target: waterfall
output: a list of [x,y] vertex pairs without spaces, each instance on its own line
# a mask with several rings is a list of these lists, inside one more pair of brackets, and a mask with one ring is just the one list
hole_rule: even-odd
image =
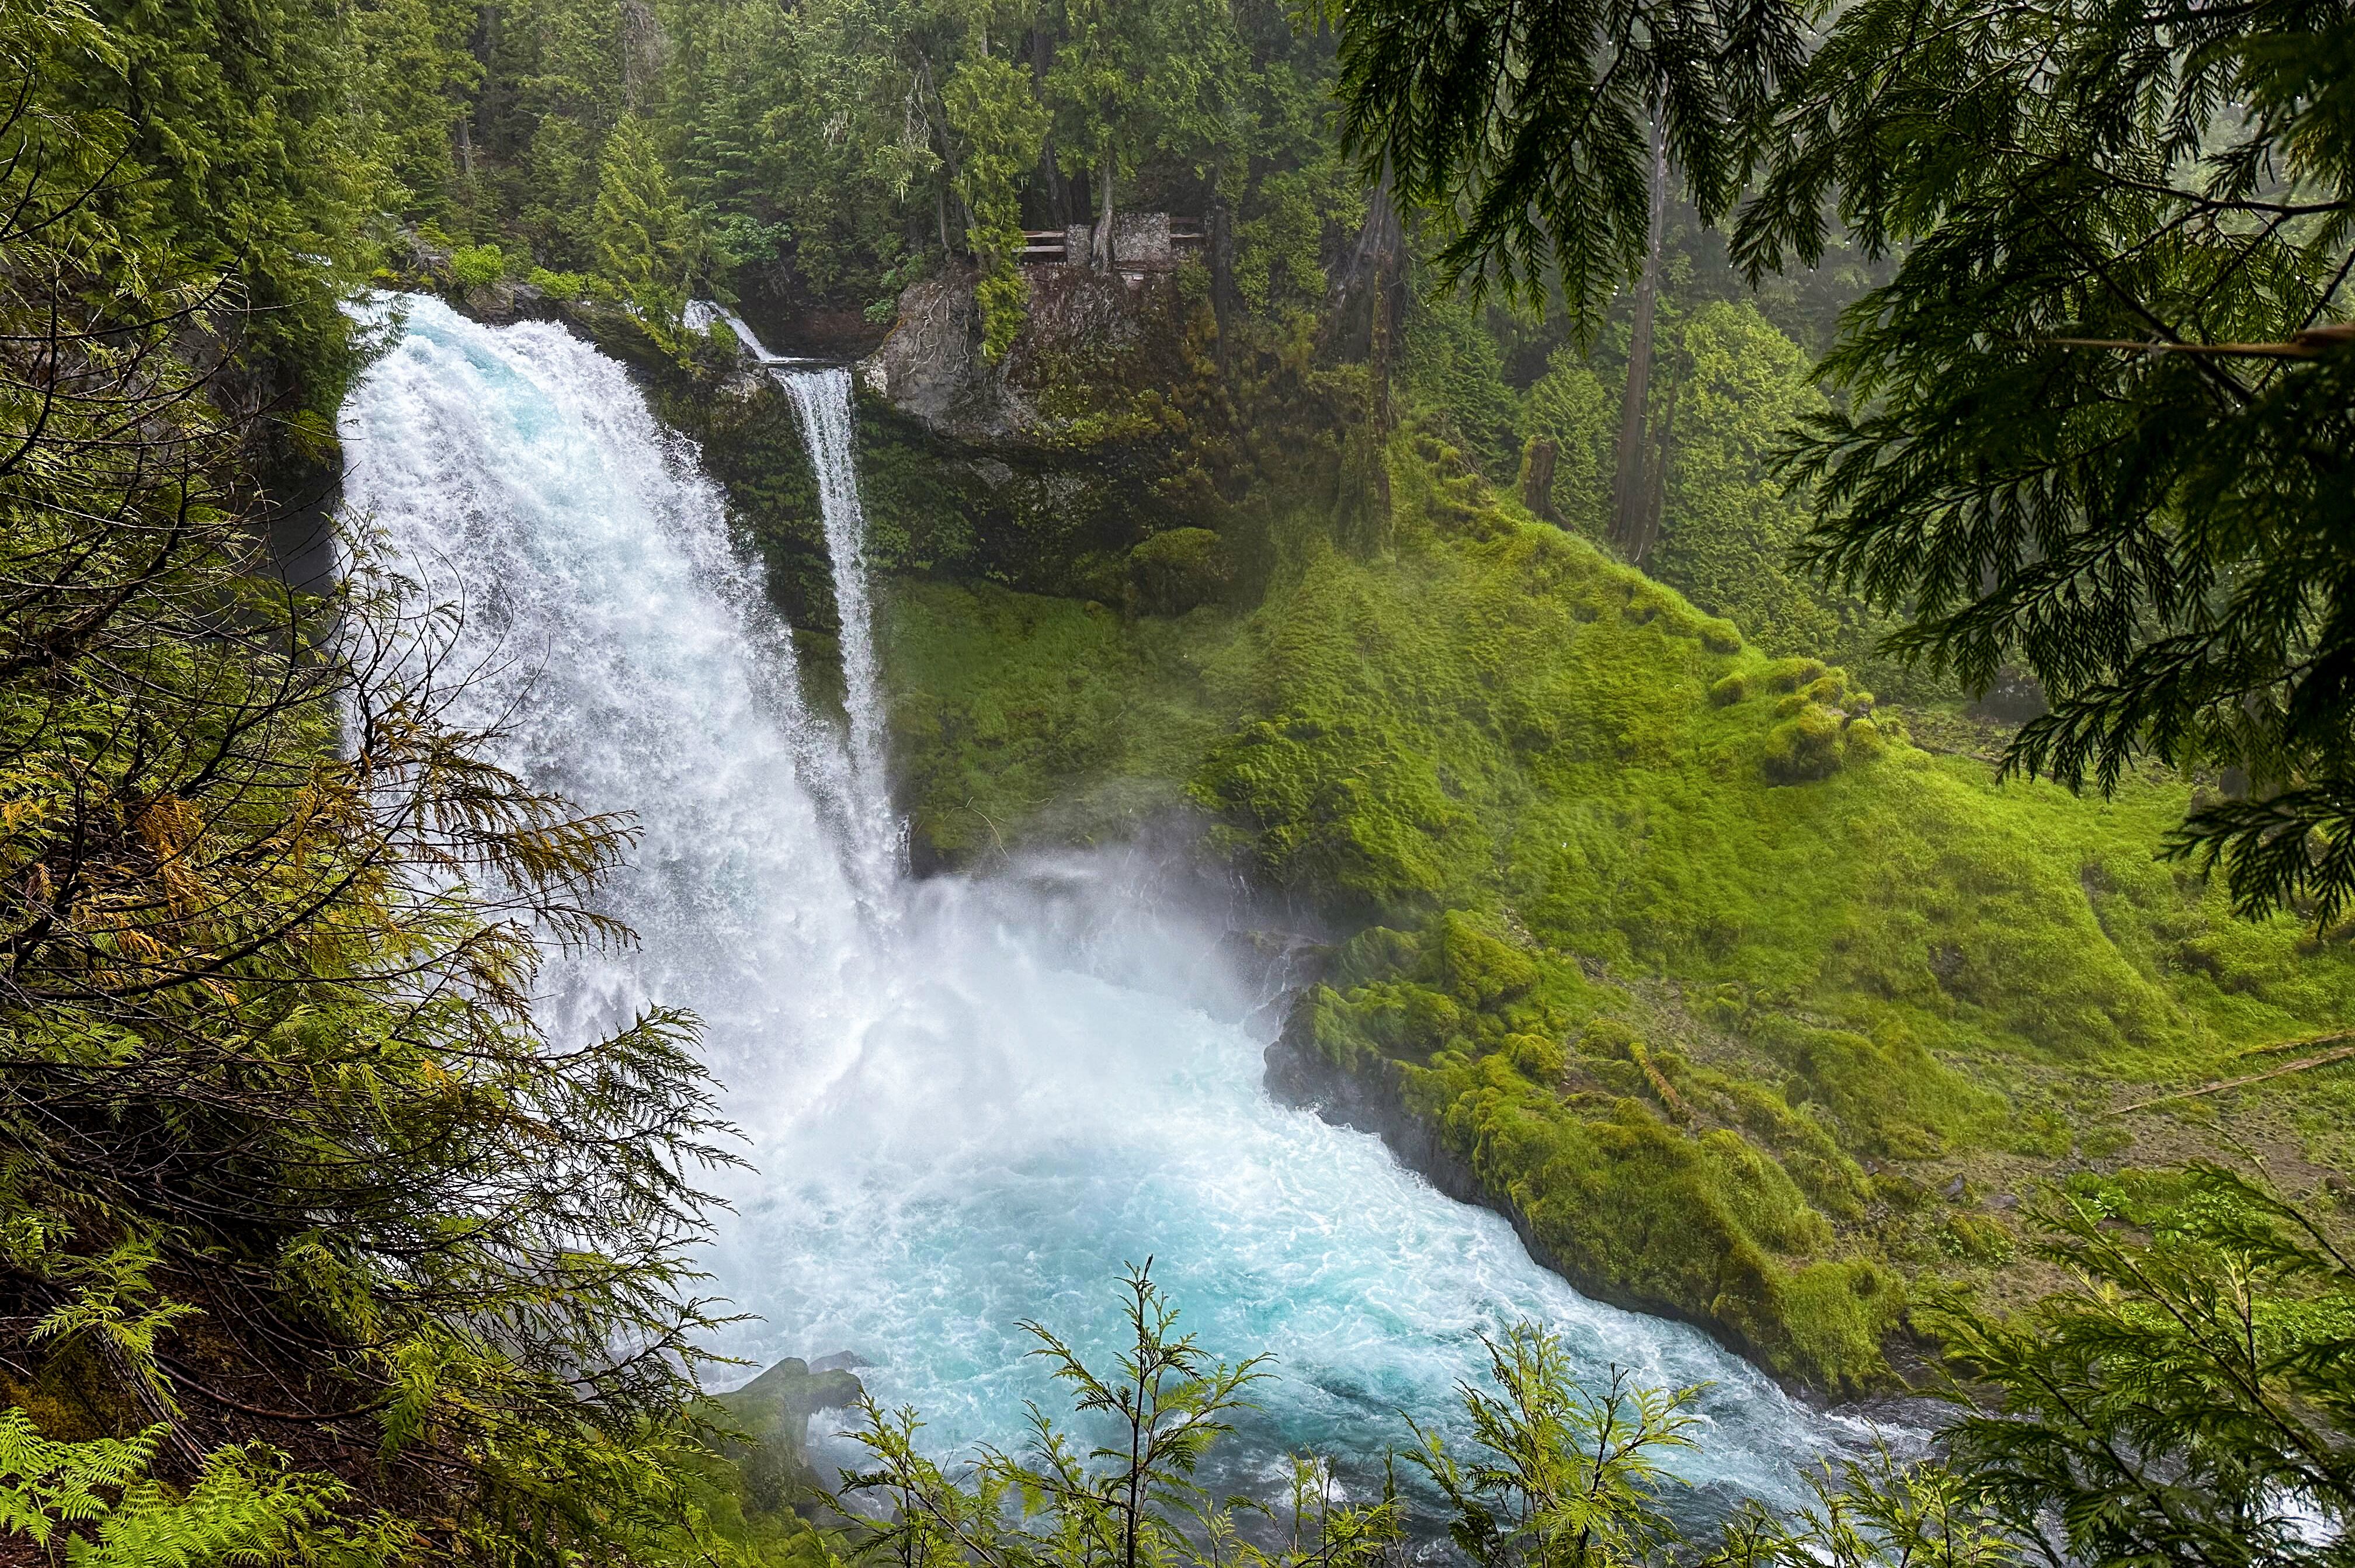
[[851,791],[846,816],[851,852],[861,890],[872,905],[882,907],[882,895],[904,866],[904,833],[890,806],[886,763],[886,733],[865,560],[866,527],[855,465],[851,376],[846,368],[773,354],[737,313],[710,302],[694,301],[687,309],[687,325],[700,329],[713,322],[724,324],[793,402],[815,473],[837,615],[847,735],[847,764]]
[[[717,1348],[753,1362],[854,1349],[879,1400],[921,1406],[932,1452],[1023,1442],[1025,1400],[1060,1401],[1016,1323],[1035,1317],[1102,1361],[1119,1348],[1108,1281],[1147,1255],[1203,1345],[1228,1358],[1273,1351],[1278,1373],[1231,1446],[1236,1458],[1316,1447],[1354,1485],[1376,1485],[1405,1409],[1460,1443],[1453,1385],[1480,1366],[1478,1338],[1524,1316],[1549,1321],[1592,1367],[1620,1363],[1653,1385],[1707,1383],[1700,1449],[1675,1461],[1710,1513],[1742,1497],[1792,1498],[1795,1467],[1856,1435],[1806,1411],[1691,1328],[1593,1303],[1534,1263],[1501,1218],[1455,1203],[1397,1165],[1377,1141],[1270,1102],[1260,1083],[1266,1033],[1242,1021],[1259,997],[1223,960],[1223,915],[1159,892],[1146,859],[1096,852],[1038,862],[1009,877],[895,882],[889,921],[860,917],[862,856],[832,804],[858,773],[836,731],[804,709],[788,635],[731,548],[721,498],[617,366],[553,325],[487,328],[416,298],[400,340],[371,367],[343,411],[347,497],[424,605],[456,602],[466,614],[442,667],[474,671],[459,717],[500,728],[498,759],[589,810],[634,812],[644,833],[603,898],[641,936],[635,951],[561,954],[543,973],[543,1015],[559,1036],[613,1025],[650,997],[691,1009],[754,1169],[728,1179],[722,1233],[706,1261],[718,1287],[754,1315]],[[1215,1483],[1263,1488],[1270,1476],[1251,1470]]]
[[725,324],[745,351],[762,366],[786,366],[805,363],[792,357],[776,355],[768,349],[750,325],[734,311],[709,301],[694,300],[687,304],[683,315],[683,324],[692,330],[703,331],[715,323]]
[[815,473],[839,625],[852,796],[851,847],[862,887],[872,898],[890,886],[902,861],[900,827],[891,809],[885,770],[884,720],[864,556],[865,526],[854,462],[850,374],[841,367],[772,371],[796,409]]

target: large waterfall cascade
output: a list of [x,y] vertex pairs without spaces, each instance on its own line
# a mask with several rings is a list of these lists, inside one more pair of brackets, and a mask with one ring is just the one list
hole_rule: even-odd
[[[847,735],[804,707],[788,635],[730,547],[722,499],[614,363],[552,325],[485,328],[430,300],[407,300],[405,331],[345,408],[348,496],[427,601],[465,604],[461,652],[480,675],[466,701],[507,719],[506,761],[590,809],[635,812],[644,836],[606,898],[642,939],[634,953],[566,955],[545,976],[549,1016],[561,1029],[605,1026],[649,997],[693,1009],[755,1168],[724,1193],[734,1207],[708,1265],[752,1321],[722,1347],[749,1363],[853,1349],[883,1402],[917,1403],[938,1449],[1022,1442],[1024,1400],[1058,1401],[1017,1321],[1040,1318],[1109,1360],[1117,1272],[1148,1256],[1204,1344],[1230,1357],[1273,1351],[1279,1371],[1236,1452],[1315,1447],[1360,1476],[1405,1436],[1401,1410],[1453,1432],[1454,1384],[1479,1369],[1478,1336],[1525,1316],[1547,1320],[1597,1368],[1618,1362],[1656,1385],[1707,1384],[1701,1448],[1679,1462],[1711,1507],[1741,1495],[1789,1496],[1795,1463],[1855,1435],[1790,1403],[1768,1380],[1689,1328],[1592,1303],[1533,1263],[1504,1221],[1443,1197],[1369,1138],[1271,1103],[1260,1083],[1264,1035],[1240,1020],[1260,998],[1220,961],[1220,921],[1154,893],[1141,857],[1074,856],[995,879],[870,880],[883,728],[858,546],[847,380],[785,374],[820,474],[843,613],[850,714]],[[864,918],[859,904],[880,897],[892,917]]]

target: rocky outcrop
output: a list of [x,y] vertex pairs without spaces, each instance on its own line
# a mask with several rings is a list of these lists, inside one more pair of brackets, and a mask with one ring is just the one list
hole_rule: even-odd
[[1514,1207],[1487,1193],[1470,1162],[1445,1146],[1437,1123],[1410,1110],[1399,1090],[1396,1064],[1384,1061],[1368,1062],[1362,1072],[1345,1067],[1317,1049],[1304,1005],[1309,987],[1295,994],[1295,1004],[1282,1033],[1264,1051],[1265,1083],[1270,1095],[1281,1103],[1311,1111],[1327,1123],[1378,1136],[1401,1161],[1455,1200],[1488,1208],[1511,1220],[1540,1261],[1560,1272],[1558,1264],[1544,1256]]
[[737,1466],[744,1480],[748,1502],[759,1512],[779,1512],[822,1488],[823,1479],[805,1457],[809,1422],[817,1412],[851,1407],[866,1392],[849,1367],[867,1364],[853,1355],[823,1357],[814,1367],[797,1357],[783,1360],[741,1388],[718,1397],[716,1402],[744,1437],[722,1444],[722,1455]]
[[1069,265],[1026,268],[1027,322],[1002,361],[991,365],[982,351],[982,328],[970,266],[954,265],[908,288],[900,296],[897,323],[879,348],[858,366],[862,387],[940,435],[968,443],[1063,444],[1078,434],[1112,429],[1138,392],[1174,380],[1181,291],[1167,273],[1124,275]]

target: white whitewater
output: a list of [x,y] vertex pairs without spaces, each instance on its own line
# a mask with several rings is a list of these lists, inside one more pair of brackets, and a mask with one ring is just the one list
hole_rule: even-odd
[[1478,1369],[1477,1336],[1528,1315],[1553,1323],[1596,1368],[1618,1361],[1655,1384],[1710,1382],[1702,1450],[1679,1462],[1713,1509],[1741,1495],[1788,1496],[1793,1467],[1841,1435],[1691,1329],[1593,1304],[1535,1264],[1502,1220],[1455,1203],[1396,1165],[1377,1142],[1271,1103],[1261,1087],[1264,1032],[1239,1021],[1255,999],[1220,959],[1219,923],[1158,898],[1144,859],[1075,858],[999,879],[898,882],[889,921],[859,916],[860,849],[838,826],[844,743],[801,705],[788,638],[730,548],[722,503],[686,446],[663,433],[618,366],[550,325],[488,329],[417,299],[400,343],[374,366],[344,411],[348,495],[428,600],[464,599],[469,613],[459,653],[484,671],[469,702],[510,722],[506,761],[592,809],[636,812],[645,834],[609,901],[643,936],[637,953],[567,958],[548,975],[551,1016],[570,1029],[608,1024],[648,997],[693,1009],[758,1169],[727,1192],[736,1210],[709,1263],[723,1289],[760,1317],[722,1347],[754,1362],[853,1349],[879,1398],[919,1404],[938,1449],[1021,1442],[1024,1399],[1057,1397],[1015,1323],[1037,1317],[1098,1355],[1112,1349],[1110,1279],[1148,1254],[1204,1344],[1227,1356],[1273,1351],[1281,1372],[1246,1437],[1258,1452],[1313,1445],[1360,1477],[1404,1435],[1401,1409],[1452,1429],[1452,1385]]

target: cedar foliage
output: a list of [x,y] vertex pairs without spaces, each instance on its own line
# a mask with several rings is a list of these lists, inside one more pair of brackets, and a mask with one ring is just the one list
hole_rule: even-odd
[[684,1016],[653,1011],[607,1040],[554,1040],[536,1027],[529,998],[544,941],[626,941],[591,904],[595,880],[630,841],[626,822],[582,816],[484,760],[489,736],[453,725],[447,618],[397,616],[394,594],[356,543],[340,588],[308,599],[271,574],[252,466],[258,421],[227,395],[250,322],[241,286],[193,260],[173,230],[121,221],[131,123],[50,91],[59,74],[130,69],[114,34],[77,5],[0,10],[0,45],[28,80],[0,133],[0,1386],[39,1426],[11,1413],[5,1462],[9,1527],[112,1563],[304,1550],[366,1560],[417,1549],[464,1561],[525,1563],[641,1552],[697,1533],[685,1411],[709,1315],[684,1257],[704,1230],[696,1171],[729,1157]]
[[1892,645],[1983,690],[2015,658],[2039,677],[2052,705],[2011,743],[2006,766],[2110,791],[2138,755],[2190,769],[2241,769],[2248,793],[2196,809],[2169,842],[2171,854],[2223,869],[2244,912],[2296,906],[2325,930],[2339,924],[2355,899],[2355,359],[2329,336],[2301,348],[2296,336],[2344,317],[2342,285],[2355,260],[2355,144],[2346,115],[2355,22],[2343,5],[2279,2],[2188,13],[2097,0],[2035,16],[1971,5],[1865,4],[1847,11],[1768,122],[1763,193],[1743,214],[1735,248],[1753,275],[1819,253],[1831,210],[1875,253],[1905,252],[1893,279],[1854,305],[1823,369],[1845,404],[1807,425],[1788,470],[1817,484],[1827,512],[1806,551],[1817,567],[1913,619]]
[[2168,841],[2170,854],[2223,870],[2244,913],[2295,907],[2328,931],[2355,902],[2355,648],[2350,364],[2341,289],[2355,261],[2355,146],[2346,112],[2355,28],[2345,5],[2286,0],[2186,12],[2125,0],[2087,0],[2034,13],[1958,1],[1876,0],[1844,9],[1802,61],[1795,5],[1656,9],[1454,1],[1346,12],[1343,91],[1352,135],[1371,164],[1389,159],[1444,234],[1447,276],[1500,280],[1513,299],[1540,304],[1550,275],[1577,312],[1604,298],[1638,259],[1637,105],[1656,75],[1672,145],[1701,217],[1720,217],[1752,175],[1732,251],[1753,281],[1825,257],[1838,221],[1870,258],[1902,257],[1892,278],[1849,308],[1822,371],[1840,400],[1797,435],[1785,473],[1814,485],[1825,515],[1801,553],[1825,575],[1912,621],[1887,645],[1982,693],[2016,660],[2041,680],[2051,709],[2019,731],[2005,767],[2112,791],[2137,757],[2245,776],[2245,792],[2201,805]]

